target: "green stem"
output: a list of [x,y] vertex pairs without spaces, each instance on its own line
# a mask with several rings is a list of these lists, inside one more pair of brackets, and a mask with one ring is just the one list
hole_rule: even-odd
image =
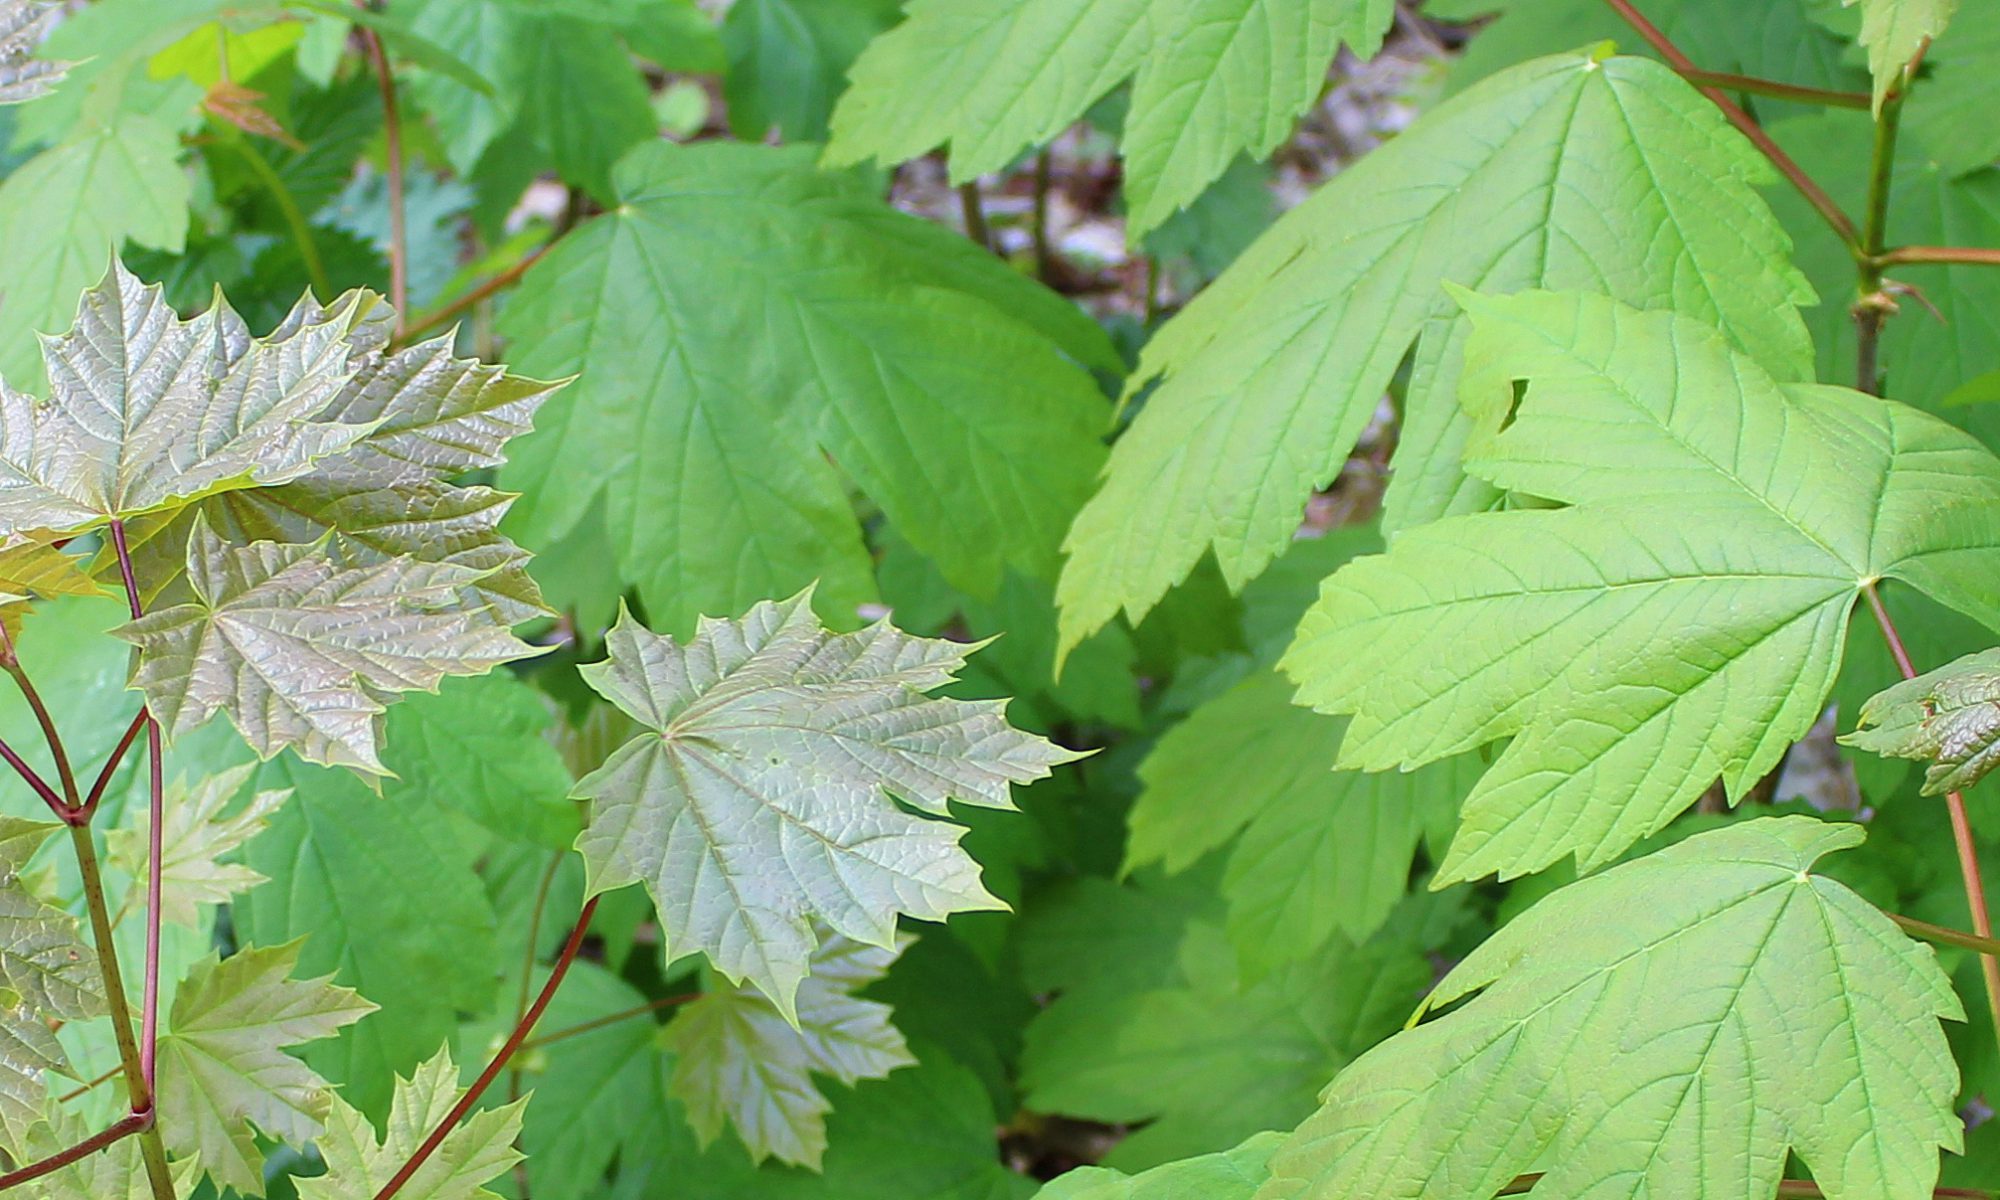
[[1895,913],[1885,913],[1888,917],[1908,934],[1926,941],[1960,948],[1991,956],[2000,956],[2000,940],[1933,924]]
[[1889,249],[1876,256],[1875,261],[1878,266],[1909,264],[1973,265],[2000,266],[2000,248],[1914,245]]
[[269,193],[280,211],[305,267],[310,285],[320,299],[329,301],[334,297],[331,284],[308,223],[295,198],[275,170],[245,135],[232,129],[230,141],[241,157]]
[[1871,107],[1871,97],[1866,92],[1848,92],[1797,85],[1759,77],[1687,67],[1677,69],[1677,73],[1694,83],[1730,91],[1758,95],[1827,107],[1867,110]]
[[984,214],[977,181],[969,181],[958,188],[965,231],[968,238],[990,252],[995,249]]
[[76,855],[115,1039],[126,1084],[131,1115],[144,1123],[138,1130],[149,1183],[154,1200],[177,1200],[167,1165],[163,1143],[154,1120],[154,1099],[152,1086],[134,1033],[107,906],[98,859],[90,829],[84,825],[70,825],[69,830]]
[[702,994],[697,992],[661,997],[643,1004],[609,1014],[535,1038],[523,1042],[520,1048],[524,1050],[534,1049],[620,1023],[626,1020],[697,1000]]

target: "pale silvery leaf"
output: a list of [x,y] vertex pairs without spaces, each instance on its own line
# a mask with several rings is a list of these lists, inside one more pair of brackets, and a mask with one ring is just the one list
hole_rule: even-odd
[[316,459],[350,446],[372,427],[324,416],[354,370],[345,331],[353,312],[344,309],[278,337],[256,340],[223,302],[185,322],[167,304],[160,288],[144,284],[115,263],[103,281],[84,295],[72,330],[42,343],[52,398],[44,403],[0,385],[0,533],[74,530],[184,502],[220,490],[287,481],[305,473]]
[[195,600],[153,612],[113,632],[141,649],[132,681],[169,734],[185,733],[223,709],[264,759],[290,745],[307,760],[385,775],[378,753],[380,719],[390,694],[417,689],[432,690],[448,675],[482,673],[501,663],[536,653],[483,611],[463,609],[458,597],[481,573],[456,565],[397,558],[366,566],[342,566],[319,544],[229,546],[198,519],[189,537],[188,573]]
[[[367,1117],[336,1096],[324,1130],[315,1143],[328,1167],[325,1175],[296,1181],[301,1200],[371,1200],[459,1100],[458,1071],[446,1049],[434,1058],[419,1066],[409,1080],[398,1079],[387,1127],[379,1139]],[[523,1157],[514,1148],[527,1098],[500,1107],[480,1110],[461,1123],[398,1191],[399,1200],[498,1200],[482,1185],[505,1172]]]
[[[144,1166],[140,1138],[128,1137],[36,1180],[24,1196],[36,1200],[152,1200],[154,1195]],[[50,1102],[44,1120],[17,1134],[9,1132],[3,1142],[16,1163],[46,1159],[98,1132],[82,1113]],[[169,1171],[179,1196],[192,1195],[199,1178],[199,1164],[190,1158],[169,1159]]]
[[18,104],[44,95],[62,80],[71,63],[34,58],[33,51],[50,29],[62,5],[44,0],[6,0],[0,6],[0,104]]
[[[364,428],[367,435],[342,451],[319,459],[289,483],[223,491],[186,510],[141,518],[128,530],[138,581],[149,602],[180,582],[186,539],[196,512],[206,515],[212,528],[230,542],[313,543],[334,531],[332,550],[342,564],[366,567],[400,556],[472,568],[480,577],[464,589],[470,607],[491,606],[498,618],[510,624],[548,613],[538,588],[525,570],[529,555],[497,530],[515,496],[482,487],[459,488],[443,481],[443,476],[499,465],[506,441],[528,430],[535,410],[559,386],[508,374],[504,368],[452,356],[449,336],[391,353],[387,347],[393,313],[373,293],[351,292],[324,309],[307,296],[267,340],[288,338],[344,312],[352,372],[320,417]],[[97,565],[99,576],[115,578],[116,563],[106,554]]]
[[1932,795],[1968,788],[2000,764],[2000,650],[1988,650],[1963,657],[1943,667],[1892,686],[1869,699],[1859,712],[1857,730],[1842,737],[1840,741],[1887,756],[1933,760],[1926,772],[1923,794]]
[[646,728],[577,785],[576,794],[593,802],[590,822],[578,840],[593,893],[643,880],[655,900],[669,954],[701,950],[732,980],[757,985],[789,1019],[815,943],[814,920],[869,946],[892,946],[898,913],[939,921],[951,912],[1002,907],[979,882],[977,864],[958,846],[963,827],[908,813],[891,796],[942,819],[949,801],[1010,808],[1009,785],[1045,777],[1052,766],[1081,756],[1007,725],[1002,702],[928,698],[923,693],[950,680],[973,646],[908,636],[884,622],[855,633],[832,635],[819,624],[804,593],[781,602],[762,602],[736,621],[707,619],[686,646],[643,629],[626,613],[607,637],[608,661],[581,668],[588,683]]
[[1751,820],[1695,837],[1556,891],[1493,935],[1439,984],[1430,1003],[1451,1012],[1384,1041],[1341,1072],[1323,1094],[1323,1106],[1279,1147],[1260,1200],[1407,1200],[1439,1196],[1490,1197],[1521,1171],[1545,1171],[1533,1192],[1560,1200],[1694,1200],[1775,1195],[1789,1153],[1797,1153],[1830,1200],[1929,1200],[1942,1150],[1959,1150],[1964,1129],[1952,1106],[1960,1080],[1939,1019],[1963,1020],[1963,1010],[1932,950],[1905,937],[1883,914],[1842,885],[1812,872],[1818,858],[1863,841],[1861,826],[1794,816]]
[[167,1035],[159,1041],[159,1108],[166,1145],[177,1154],[196,1157],[219,1184],[262,1195],[264,1156],[249,1125],[298,1148],[318,1134],[331,1103],[331,1085],[284,1048],[329,1037],[376,1009],[352,990],[331,984],[331,976],[309,980],[291,979],[303,942],[297,941],[282,946],[244,949],[226,959],[206,958],[194,966],[175,994]]
[[[232,815],[223,812],[255,771],[255,764],[242,764],[206,778],[191,788],[181,781],[165,795],[162,864],[162,920],[191,928],[201,928],[201,906],[225,904],[231,896],[264,882],[264,876],[244,865],[219,860],[265,828],[269,816],[291,796],[290,789],[259,791]],[[148,819],[142,811],[137,828],[112,830],[107,837],[111,860],[137,878],[146,874],[148,851]]]
[[849,1085],[917,1062],[890,1021],[889,1005],[858,998],[854,993],[882,976],[910,939],[887,948],[864,945],[828,934],[813,953],[807,978],[797,987],[795,1026],[766,995],[748,986],[707,993],[681,1010],[668,1029],[667,1042],[676,1055],[669,1086],[704,1144],[711,1142],[728,1122],[756,1162],[768,1157],[818,1170],[827,1145],[825,1116],[833,1108],[811,1078],[817,1072]]
[[76,919],[32,894],[19,873],[57,825],[0,816],[0,1128],[16,1139],[40,1116],[46,1095],[42,1073],[66,1067],[66,1059],[50,1027],[50,1019],[73,1020],[97,1016],[105,1007],[95,953],[79,940]]

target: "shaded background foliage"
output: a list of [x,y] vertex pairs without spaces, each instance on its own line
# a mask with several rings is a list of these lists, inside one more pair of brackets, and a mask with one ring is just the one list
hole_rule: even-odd
[[[263,827],[211,850],[262,878],[190,929],[169,929],[162,977],[179,980],[215,945],[297,946],[297,973],[356,989],[376,1010],[301,1052],[360,1120],[384,1121],[399,1090],[447,1086],[441,1045],[471,1074],[538,986],[585,888],[569,791],[636,732],[575,670],[600,658],[621,602],[669,636],[817,583],[811,608],[834,631],[892,613],[901,629],[965,642],[996,636],[947,694],[1014,697],[1013,721],[1092,756],[1016,793],[1023,815],[955,808],[1001,912],[961,913],[819,987],[802,1035],[690,956],[663,963],[661,921],[640,888],[607,894],[582,959],[494,1103],[533,1090],[503,1196],[1021,1198],[1080,1163],[1132,1171],[1222,1150],[1262,1163],[1256,1133],[1299,1125],[1337,1071],[1400,1028],[1431,984],[1574,868],[1429,892],[1490,746],[1402,775],[1332,771],[1344,720],[1296,706],[1275,665],[1328,573],[1378,549],[1390,453],[1455,393],[1465,332],[1427,291],[1369,344],[1319,461],[1298,461],[1240,549],[1144,476],[1123,492],[1106,436],[1205,387],[1232,400],[1263,362],[1204,381],[1202,352],[1266,327],[1267,310],[1311,303],[1272,246],[1323,249],[1306,198],[1362,196],[1409,124],[1530,60],[1611,38],[1626,55],[1655,53],[1599,0],[1434,0],[1426,4],[1099,4],[1102,27],[1047,42],[1047,73],[1013,95],[944,102],[976,72],[945,41],[962,4],[875,0],[394,0],[359,13],[331,0],[96,0],[68,7],[40,53],[79,63],[51,95],[8,110],[0,235],[0,374],[39,391],[39,332],[60,331],[114,253],[190,313],[221,289],[259,332],[311,292],[401,288],[412,332],[456,326],[459,350],[566,386],[499,466],[460,480],[522,494],[499,527],[526,548],[555,617],[525,627],[551,654],[390,710],[380,786],[287,756],[263,764],[220,722],[176,742],[167,775],[192,782],[241,766],[240,793],[293,789]],[[1412,260],[1339,261],[1342,296],[1412,270],[1498,291],[1599,283],[1637,306],[1695,308],[1780,379],[1849,377],[1853,262],[1816,216],[1665,69],[1621,57],[1586,84],[1548,67],[1549,90],[1512,95],[1522,157],[1545,152],[1548,104],[1647,124],[1596,158],[1604,184],[1561,229],[1577,252],[1506,262],[1515,240],[1555,225],[1462,177],[1432,180],[1439,210],[1367,211],[1387,242],[1414,226]],[[1822,867],[1871,902],[1935,923],[1964,923],[1948,836],[1918,798],[1924,772],[1831,741],[1895,669],[1862,629],[1845,657],[1827,725],[1756,773],[1758,811],[1867,813],[1875,837]],[[1930,57],[1899,148],[1891,243],[2000,243],[2000,142],[1989,119],[2000,21],[1970,10]],[[1913,266],[1879,350],[1887,392],[2000,446],[2000,270]],[[1856,13],[1827,0],[1659,0],[1646,13],[1703,67],[1848,95],[1871,90]],[[20,640],[79,757],[102,758],[128,701],[117,602],[73,597],[44,605]],[[1776,140],[1854,212],[1866,188],[1867,113],[1763,95],[1741,97]],[[1654,285],[1661,246],[1590,226],[1623,171],[1655,185],[1626,214],[1676,230],[1706,301]],[[1387,506],[1392,527],[1493,504],[1500,491],[1459,471],[1456,451],[1397,463],[1428,490]],[[1906,587],[1885,595],[1922,665],[1985,648],[1992,634]],[[1142,540],[1130,575],[1056,609],[1066,550],[1091,533]],[[1950,1027],[1971,1115],[2000,1089],[2000,1050],[1981,1021]],[[1177,35],[1233,11],[1303,59],[1276,73],[1237,43]],[[2000,1186],[2000,1137],[1979,1123],[1946,1182]],[[1718,789],[1689,815],[1606,857],[1654,849],[1729,821]],[[272,1196],[312,1194],[315,1157],[276,1147],[262,1181]],[[1717,261],[1715,224],[1768,203],[1778,216]],[[64,1038],[81,1082],[116,1065],[106,1039]],[[128,834],[144,779],[128,764],[106,806]],[[1234,262],[1245,284],[1223,284],[1159,342],[1152,335]],[[360,33],[379,35],[396,84],[387,110]],[[1211,104],[1195,80],[1242,84],[1255,103]],[[1971,954],[1944,957],[1967,1000],[1981,987]],[[1074,1176],[1047,1194],[1096,1197],[1107,1176]],[[1995,828],[1991,783],[1969,795],[1979,824]],[[32,714],[5,692],[0,725],[27,728]],[[1496,140],[1479,109],[1464,139]]]

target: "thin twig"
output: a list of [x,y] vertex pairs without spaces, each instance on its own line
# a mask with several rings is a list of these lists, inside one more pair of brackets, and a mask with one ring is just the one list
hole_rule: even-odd
[[406,344],[418,336],[445,324],[494,294],[518,281],[549,249],[548,244],[535,249],[508,268],[498,273],[435,311],[407,324],[395,337],[396,344]]
[[72,812],[81,809],[81,802],[69,756],[52,718],[38,690],[20,663],[13,641],[4,624],[0,624],[0,667],[12,678],[35,717],[57,770],[66,807]]
[[1045,146],[1037,155],[1034,174],[1031,234],[1037,277],[1045,285],[1053,284],[1055,276],[1055,266],[1050,237],[1050,196],[1052,181],[1052,151]]
[[76,815],[80,821],[89,822],[102,800],[117,769],[126,753],[148,721],[148,711],[142,707],[134,717],[120,741],[102,767],[82,807]]
[[1911,264],[1954,264],[2000,266],[2000,248],[1912,245],[1889,249],[1875,256],[1873,260],[1878,266],[1889,266]]
[[562,982],[579,951],[600,898],[593,896],[583,906],[573,930],[553,966],[548,979],[528,1012],[481,1074],[414,1153],[375,1195],[374,1200],[390,1200],[415,1174],[459,1123],[476,1105],[478,1100],[526,1039]]
[[961,185],[958,189],[965,232],[968,238],[988,251],[996,251],[983,210],[978,183],[974,180]]
[[134,1040],[131,1017],[120,970],[94,842],[88,825],[69,825],[109,1010],[132,1116],[143,1120],[131,1132],[142,1133],[142,1154],[154,1200],[176,1200],[162,1141],[152,1121],[154,1090],[144,1059]]
[[128,1136],[151,1128],[153,1118],[150,1112],[130,1114],[100,1132],[48,1157],[0,1175],[0,1192],[49,1174],[107,1147]]
[[700,998],[703,993],[695,992],[666,996],[532,1039],[523,1043],[522,1050],[539,1048],[628,1020],[632,1018],[694,1001]]
[[0,740],[0,756],[42,799],[58,818],[70,821],[70,812],[60,796],[4,740]]
[[[1756,146],[1803,196],[1850,249],[1858,251],[1859,241],[1855,224],[1838,205],[1762,128],[1750,115],[1716,87],[1696,84],[1698,90],[1720,109],[1728,120]],[[1682,74],[1700,70],[1667,36],[1637,11],[1630,0],[1606,0],[1607,4],[1663,57],[1676,72]]]
[[1735,92],[1740,92],[1830,107],[1866,110],[1871,107],[1872,99],[1868,93],[1832,90],[1799,85],[1753,76],[1705,70],[1691,66],[1675,67],[1676,73],[1694,83]]
[[121,1067],[115,1066],[100,1075],[57,1097],[56,1104],[65,1104],[84,1095],[105,1083],[117,1077],[121,1072]]
[[1989,955],[2000,954],[2000,940],[1988,938],[1923,921],[1896,913],[1884,914],[1907,933],[1923,940],[1970,950]]
[[[390,298],[397,315],[397,333],[400,337],[408,305],[407,282],[407,243],[404,194],[404,161],[396,86],[380,37],[373,29],[357,25],[356,30],[377,80],[383,108],[390,226]],[[364,0],[357,0],[357,7],[368,8]]]
[[[144,1107],[149,1110],[155,1093],[163,870],[163,750],[160,726],[147,710],[144,722],[148,750],[150,826],[146,884],[147,914],[142,984],[141,1039],[139,1050],[139,1069],[147,1099]],[[174,1191],[159,1131],[149,1124],[142,1136],[142,1150],[152,1188],[159,1200],[174,1200]],[[113,519],[108,530],[117,558],[131,616],[136,620],[143,616],[143,606],[136,582],[124,522]],[[88,829],[77,825],[72,831],[83,835],[80,847],[89,847]],[[101,886],[92,918],[97,921],[103,909]],[[104,941],[109,944],[109,922],[107,917]],[[107,987],[116,988],[107,973]],[[133,1110],[142,1108],[135,1098]],[[131,1037],[127,1027],[123,1037]]]
[[[1974,933],[1980,938],[1993,941],[1993,931],[1975,842],[1962,795],[1954,790],[1945,797],[1964,889]],[[1918,674],[1895,625],[1874,583],[1863,588],[1865,598],[1899,671],[1907,681]],[[1979,958],[1986,991],[1989,1011],[1996,1035],[2000,1038],[2000,957],[1984,951]]]
[[1894,302],[1884,291],[1884,272],[1880,261],[1886,245],[1887,218],[1904,92],[1900,84],[1887,93],[1875,115],[1866,206],[1857,265],[1857,299],[1852,309],[1857,328],[1856,389],[1873,394],[1880,392],[1879,343],[1882,324],[1894,310]]
[[321,300],[330,301],[333,297],[332,287],[308,220],[283,180],[246,135],[238,131],[229,141],[272,197],[299,253],[310,287]]
[[[531,999],[532,971],[538,956],[539,933],[545,913],[547,900],[556,876],[564,859],[564,851],[557,851],[552,854],[548,865],[541,876],[531,910],[519,988],[514,1016],[517,1024],[524,1018]],[[518,1064],[509,1074],[509,1101],[518,1099],[521,1093],[522,1074]]]

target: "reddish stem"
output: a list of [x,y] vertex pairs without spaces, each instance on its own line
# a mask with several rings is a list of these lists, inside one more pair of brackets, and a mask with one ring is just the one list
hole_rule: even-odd
[[[142,1074],[150,1091],[155,1087],[155,1073],[161,926],[163,823],[163,754],[160,727],[147,710],[142,710],[149,760],[149,847],[147,881],[147,915],[142,993],[140,1061]],[[114,519],[108,527],[133,619],[143,617],[143,607],[135,577],[126,534],[122,521]]]
[[126,1137],[144,1131],[153,1123],[153,1113],[149,1111],[129,1114],[100,1132],[48,1157],[0,1175],[0,1192],[49,1174],[109,1146]]
[[0,740],[0,756],[42,799],[58,818],[67,822],[71,821],[71,812],[60,797],[4,740]]
[[148,724],[148,712],[143,707],[134,717],[120,741],[101,769],[82,807],[76,814],[77,819],[86,823],[91,819],[102,800],[117,768],[142,729]]
[[[396,312],[397,333],[400,337],[407,310],[407,242],[404,193],[404,160],[396,86],[380,37],[374,30],[357,25],[356,30],[377,80],[384,114],[390,229],[390,300]],[[357,7],[369,7],[363,0],[357,0]]]
[[698,1000],[703,995],[699,991],[661,997],[643,1004],[609,1014],[523,1042],[523,1049],[534,1049],[610,1026],[632,1018]]
[[390,1200],[414,1175],[470,1111],[526,1039],[562,982],[579,951],[598,903],[598,897],[592,896],[583,906],[573,930],[553,966],[549,977],[531,1007],[484,1070],[416,1151],[375,1195],[374,1200]]
[[[1991,942],[1993,931],[1975,841],[1962,795],[1952,790],[1945,798],[1974,934]],[[1863,587],[1864,595],[1900,673],[1905,680],[1915,678],[1918,674],[1896,627],[1874,583]],[[1979,959],[1996,1036],[2000,1036],[2000,958],[1981,952]]]
[[405,326],[396,336],[397,343],[406,343],[415,337],[440,326],[473,307],[480,302],[518,281],[550,248],[545,245],[535,249],[508,268],[496,274],[432,313]]
[[[1752,117],[1718,88],[1696,82],[1697,89],[1722,111],[1726,118],[1747,137],[1804,197],[1851,250],[1859,246],[1859,233],[1854,223],[1831,197],[1793,160],[1786,154]],[[1661,31],[1636,10],[1630,0],[1606,0],[1607,4],[1666,60],[1675,71],[1684,75],[1700,73],[1700,69]]]

